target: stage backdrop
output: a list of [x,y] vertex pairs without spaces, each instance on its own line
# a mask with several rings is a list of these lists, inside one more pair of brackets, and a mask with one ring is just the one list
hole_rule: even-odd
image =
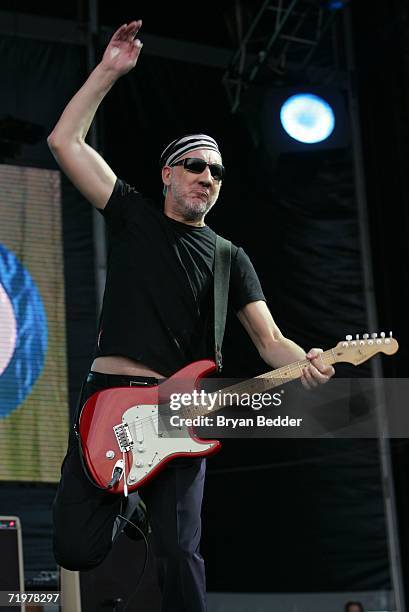
[[60,175],[58,171],[0,164],[0,480],[16,481],[57,482],[66,445],[68,417],[63,258],[61,218]]

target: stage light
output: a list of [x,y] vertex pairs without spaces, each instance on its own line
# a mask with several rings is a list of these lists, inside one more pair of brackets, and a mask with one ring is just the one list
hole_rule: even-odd
[[[346,93],[342,88],[331,86],[300,85],[296,87],[255,87],[242,98],[241,111],[254,145],[263,150],[263,156],[274,164],[282,155],[293,154],[306,154],[322,150],[345,149],[350,145],[350,134]],[[308,100],[306,107],[299,110],[298,104],[293,104],[300,100]],[[317,101],[318,113],[311,100]]]
[[333,132],[335,125],[335,118],[334,113],[330,105],[322,97],[309,93],[303,93],[294,95],[288,98],[281,107],[280,116],[281,123],[287,134],[299,142],[311,144],[322,142],[328,138]]
[[345,7],[349,2],[349,0],[329,0],[327,4],[327,8],[332,11],[336,11],[341,9]]

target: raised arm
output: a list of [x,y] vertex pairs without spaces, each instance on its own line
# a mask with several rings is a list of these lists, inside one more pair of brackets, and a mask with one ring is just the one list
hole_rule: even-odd
[[108,45],[101,61],[92,72],[85,83],[68,104],[47,140],[48,145],[60,167],[82,194],[97,208],[103,209],[108,201],[113,190],[116,179],[116,175],[99,153],[85,142],[86,136],[99,105],[118,78],[128,72],[135,66],[141,50],[142,44],[135,36],[142,25],[142,20],[123,25],[115,32]]

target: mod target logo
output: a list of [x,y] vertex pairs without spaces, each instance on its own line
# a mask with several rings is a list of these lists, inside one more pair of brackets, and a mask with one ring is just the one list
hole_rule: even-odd
[[0,243],[0,419],[5,417],[20,405],[29,393],[43,368],[47,349],[48,331],[47,320],[44,306],[40,294],[31,276],[15,255]]

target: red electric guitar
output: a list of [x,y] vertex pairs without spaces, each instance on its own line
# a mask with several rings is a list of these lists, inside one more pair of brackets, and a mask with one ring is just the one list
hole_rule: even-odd
[[[201,393],[201,404],[181,408],[175,411],[170,408],[170,398],[184,394],[193,395],[201,378],[215,371],[216,365],[212,360],[201,360],[184,367],[158,386],[109,388],[96,393],[89,398],[81,410],[78,429],[83,458],[88,473],[96,485],[116,494],[121,494],[137,488],[155,476],[169,460],[182,456],[206,456],[217,452],[221,445],[219,441],[196,438],[192,427],[175,427],[162,429],[158,421],[163,413],[178,415],[180,419],[210,416],[219,409],[226,408],[225,398],[230,394],[234,397],[265,392],[301,376],[302,368],[309,364],[308,360],[298,361],[222,390],[224,401],[220,404]],[[380,352],[390,355],[398,351],[398,342],[391,336],[386,338],[383,332],[379,338],[374,334],[364,334],[363,338],[349,336],[335,347],[322,353],[322,359],[326,365],[344,362],[359,365]]]

